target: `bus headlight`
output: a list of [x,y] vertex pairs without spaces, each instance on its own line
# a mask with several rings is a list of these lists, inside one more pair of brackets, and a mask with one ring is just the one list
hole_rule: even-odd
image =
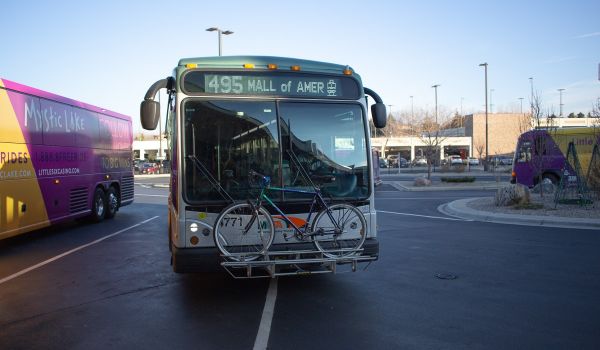
[[189,228],[192,233],[194,233],[198,231],[198,224],[194,222],[190,224]]

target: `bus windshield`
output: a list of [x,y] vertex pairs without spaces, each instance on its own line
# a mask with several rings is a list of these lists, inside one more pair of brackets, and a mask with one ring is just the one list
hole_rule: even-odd
[[[310,188],[310,181],[320,187],[326,195],[334,199],[348,198],[353,199],[365,199],[369,194],[369,174],[366,141],[366,133],[361,106],[355,103],[289,102],[237,100],[210,100],[188,99],[184,104],[184,155],[186,160],[184,183],[186,200],[191,203],[223,200],[222,196],[205,176],[194,167],[187,155],[194,155],[229,194],[233,199],[244,200],[254,196],[250,192],[257,188],[248,176],[250,169],[270,177],[272,185],[297,188]],[[290,200],[307,199],[304,194],[272,192],[270,196],[277,200]],[[303,177],[300,167],[307,172],[310,180]]]

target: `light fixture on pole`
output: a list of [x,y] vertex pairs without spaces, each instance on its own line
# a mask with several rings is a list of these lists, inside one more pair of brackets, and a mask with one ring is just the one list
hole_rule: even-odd
[[563,117],[563,102],[562,98],[563,92],[565,89],[563,88],[558,89],[556,90],[559,91],[560,97],[560,105],[559,103],[560,112],[559,116],[562,117]]
[[431,87],[434,88],[435,92],[435,116],[436,126],[437,128],[438,120],[438,110],[437,93],[437,89],[440,85],[438,84],[436,84]]
[[489,146],[488,143],[488,88],[487,73],[488,63],[481,63],[483,64],[479,64],[479,66],[483,66],[485,70],[485,147],[486,151],[484,161],[484,170],[487,171],[488,169]]
[[224,31],[217,27],[210,27],[212,28],[208,28],[205,30],[211,32],[213,31],[217,31],[218,33],[218,40],[219,56],[222,56],[222,35],[229,35],[234,33],[233,31],[225,30]]

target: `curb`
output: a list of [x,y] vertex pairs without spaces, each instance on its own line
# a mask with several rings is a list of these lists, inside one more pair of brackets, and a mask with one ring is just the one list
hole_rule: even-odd
[[491,185],[478,185],[480,184],[469,186],[426,186],[422,187],[406,186],[397,181],[388,182],[384,181],[385,184],[389,184],[401,191],[421,192],[422,191],[443,191],[476,190],[496,190],[499,188],[506,186],[506,184],[502,183]]
[[472,201],[485,197],[475,197],[456,200],[451,202],[440,205],[437,209],[442,213],[449,216],[478,221],[517,225],[532,226],[539,226],[580,229],[600,230],[600,220],[596,219],[555,217],[534,215],[522,215],[488,212],[470,208],[466,205]]

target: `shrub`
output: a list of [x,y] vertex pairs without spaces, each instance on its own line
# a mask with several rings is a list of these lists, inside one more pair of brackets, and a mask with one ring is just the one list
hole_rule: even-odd
[[476,178],[475,177],[465,176],[463,177],[441,177],[441,181],[443,182],[454,183],[470,183],[474,182]]

